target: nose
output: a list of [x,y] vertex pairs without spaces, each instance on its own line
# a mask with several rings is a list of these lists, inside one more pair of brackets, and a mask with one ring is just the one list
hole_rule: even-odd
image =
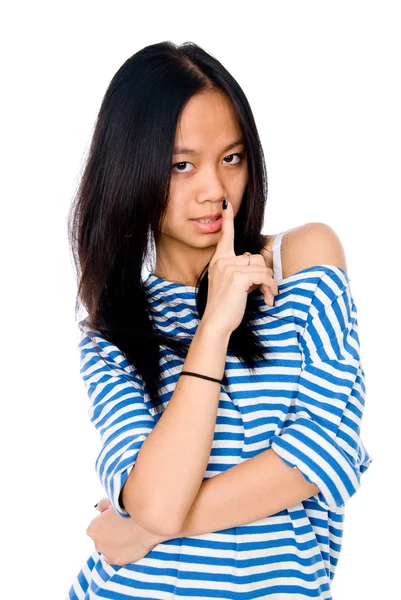
[[224,185],[222,175],[218,173],[216,169],[212,167],[205,169],[202,176],[202,182],[199,187],[197,197],[198,201],[202,202],[208,200],[221,203],[223,199],[227,198],[227,191]]

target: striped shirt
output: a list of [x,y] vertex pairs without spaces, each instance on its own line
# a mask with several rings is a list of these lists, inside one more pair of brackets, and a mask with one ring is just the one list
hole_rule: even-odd
[[[361,477],[372,461],[359,435],[365,400],[365,377],[360,358],[357,311],[350,289],[350,278],[342,268],[325,264],[307,268],[282,279],[280,249],[283,232],[275,238],[273,249],[274,276],[279,290],[273,308],[265,304],[262,292],[258,289],[258,310],[252,323],[254,331],[269,349],[264,360],[257,361],[256,376],[252,374],[237,357],[228,350],[225,365],[226,384],[222,383],[212,447],[204,481],[271,448],[290,466],[299,470],[307,480],[319,488],[318,494],[275,514],[248,524],[190,537],[171,539],[156,545],[146,556],[134,563],[121,566],[109,566],[100,552],[93,552],[72,583],[67,600],[92,600],[106,597],[118,600],[137,599],[205,598],[214,599],[331,599],[331,586],[342,545],[345,503],[359,489]],[[160,366],[162,374],[159,410],[152,408],[143,381],[120,351],[96,330],[91,332],[84,318],[80,323],[81,372],[90,401],[89,416],[100,435],[101,442],[95,468],[114,509],[124,518],[130,517],[118,501],[120,491],[128,477],[143,442],[161,417],[175,388],[185,360],[163,345],[160,349]],[[145,282],[149,298],[149,313],[157,330],[190,340],[200,323],[196,303],[196,288],[149,275]],[[106,362],[99,357],[89,333],[93,334]]]

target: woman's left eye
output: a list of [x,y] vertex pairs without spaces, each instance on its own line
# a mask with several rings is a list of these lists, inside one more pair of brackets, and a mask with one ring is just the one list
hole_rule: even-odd
[[[235,156],[236,156],[240,159],[238,161],[234,163],[231,161],[225,164],[230,164],[237,165],[241,162],[244,157],[244,153],[236,153],[226,156],[223,160],[229,159]],[[192,164],[187,161],[183,161],[176,163],[173,165],[173,169],[179,166],[179,165],[183,165]],[[185,173],[188,172],[181,169],[179,169],[175,172]]]
[[[243,159],[244,155],[243,153],[234,153],[236,154],[232,154],[226,157],[225,157],[224,161],[225,160],[228,158],[235,157],[233,156],[238,156],[240,160],[236,163],[234,164],[238,164]],[[228,164],[231,164],[231,160],[230,163]]]

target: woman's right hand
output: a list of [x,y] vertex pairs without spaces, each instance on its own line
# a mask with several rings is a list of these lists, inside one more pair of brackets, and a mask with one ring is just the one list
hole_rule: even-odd
[[208,297],[202,321],[211,324],[224,333],[231,334],[240,324],[243,318],[249,293],[259,286],[264,295],[265,302],[272,306],[274,301],[274,295],[278,293],[278,286],[272,276],[273,270],[267,267],[264,257],[260,254],[254,254],[249,257],[244,255],[237,256],[234,251],[234,215],[231,203],[229,201],[227,208],[222,210],[222,221],[221,236],[208,268]]

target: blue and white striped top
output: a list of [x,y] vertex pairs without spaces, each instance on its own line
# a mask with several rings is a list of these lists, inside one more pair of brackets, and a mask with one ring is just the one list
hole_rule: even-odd
[[[281,271],[280,248],[283,232],[276,237],[273,249],[274,277],[280,288],[273,307],[266,306],[260,289],[260,310],[252,323],[258,336],[272,350],[258,364],[256,377],[228,350],[225,367],[226,384],[222,384],[212,448],[204,480],[271,448],[289,465],[300,470],[306,479],[319,487],[318,494],[285,510],[252,523],[206,534],[169,540],[157,545],[138,562],[122,566],[110,566],[99,551],[93,552],[71,586],[67,599],[78,600],[145,598],[157,600],[174,598],[245,599],[268,598],[272,600],[317,598],[332,599],[330,588],[341,551],[345,503],[359,489],[361,477],[372,461],[361,440],[360,429],[365,400],[365,377],[360,358],[357,312],[350,289],[350,280],[345,270],[331,265],[312,266],[283,279]],[[152,408],[143,382],[119,350],[96,331],[95,338],[109,366],[97,355],[85,319],[80,324],[81,373],[90,399],[89,417],[101,436],[101,446],[95,469],[115,510],[123,517],[129,517],[118,501],[119,493],[131,470],[143,442],[159,420],[175,388],[184,360],[162,345],[160,349],[160,363],[163,380],[160,411]],[[150,297],[148,310],[155,325],[160,331],[186,338],[194,336],[199,320],[195,299],[196,288],[165,280],[150,274],[145,283]]]

